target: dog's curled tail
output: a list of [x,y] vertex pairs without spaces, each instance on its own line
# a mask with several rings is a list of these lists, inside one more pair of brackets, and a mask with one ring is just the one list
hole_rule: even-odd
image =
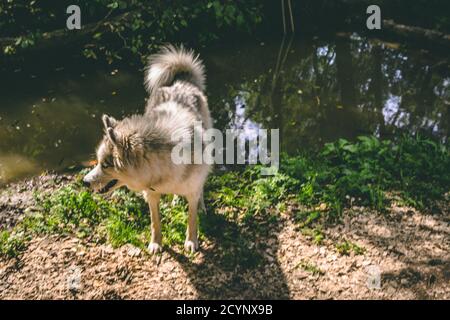
[[192,50],[187,50],[181,46],[177,47],[171,45],[167,45],[158,53],[150,56],[146,70],[144,83],[147,90],[150,94],[159,88],[165,86],[170,86],[175,80],[180,79],[187,81],[198,87],[202,92],[205,88],[205,77],[204,66],[197,54],[196,56]]

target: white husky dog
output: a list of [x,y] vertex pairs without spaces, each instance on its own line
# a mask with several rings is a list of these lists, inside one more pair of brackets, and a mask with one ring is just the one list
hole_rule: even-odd
[[199,203],[203,206],[203,188],[211,167],[206,164],[174,164],[171,157],[172,148],[188,137],[192,138],[194,134],[194,123],[202,122],[201,131],[210,128],[212,123],[206,97],[203,92],[205,88],[205,75],[203,63],[193,52],[180,47],[166,46],[158,53],[150,57],[145,76],[145,85],[150,95],[144,115],[135,115],[119,120],[103,114],[104,136],[97,150],[97,164],[83,179],[85,185],[101,193],[109,192],[121,186],[126,186],[133,191],[141,191],[150,208],[152,237],[149,250],[152,254],[161,251],[162,238],[159,211],[159,201],[162,194],[176,194],[186,197],[189,207],[189,213],[185,245],[185,251],[194,252],[198,249],[197,228],[197,214]]

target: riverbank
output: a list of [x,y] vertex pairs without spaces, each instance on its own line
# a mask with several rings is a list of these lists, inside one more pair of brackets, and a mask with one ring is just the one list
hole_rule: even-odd
[[346,299],[354,298],[397,299],[450,299],[450,223],[448,191],[448,150],[443,146],[422,138],[404,138],[397,141],[381,141],[372,137],[362,137],[356,143],[343,140],[325,146],[321,152],[314,156],[283,157],[279,174],[261,179],[258,166],[243,171],[215,172],[210,176],[205,195],[208,213],[200,214],[200,251],[191,257],[183,251],[186,205],[182,199],[164,198],[161,205],[164,252],[160,255],[150,257],[145,248],[149,240],[149,217],[146,205],[140,196],[121,190],[106,198],[91,194],[79,184],[83,173],[67,174],[46,174],[7,185],[0,190],[0,280],[0,298],[75,298],[167,298],[247,298]]

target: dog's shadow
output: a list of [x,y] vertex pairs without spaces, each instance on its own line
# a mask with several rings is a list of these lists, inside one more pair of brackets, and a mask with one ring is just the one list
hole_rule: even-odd
[[206,240],[202,242],[200,250],[200,259],[195,259],[171,249],[166,250],[182,267],[190,279],[190,283],[195,287],[198,299],[289,299],[289,291],[285,277],[276,256],[278,249],[278,242],[277,235],[280,229],[279,224],[266,221],[253,221],[243,226],[227,219],[223,214],[214,213],[210,206],[209,213],[200,215],[200,227]]

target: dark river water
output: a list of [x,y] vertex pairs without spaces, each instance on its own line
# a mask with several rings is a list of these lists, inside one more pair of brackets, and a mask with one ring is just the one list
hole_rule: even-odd
[[[404,49],[398,44],[358,38],[357,34],[346,37],[305,41],[293,39],[242,42],[211,47],[199,50],[207,68],[207,92],[216,127],[220,129],[231,127],[280,129],[280,151],[293,154],[304,149],[318,148],[326,142],[342,138],[351,139],[359,135],[369,134],[389,138],[408,132],[435,136],[442,141],[447,142],[450,124],[450,77],[448,57],[415,49]],[[95,148],[102,133],[101,116],[104,112],[118,118],[144,110],[146,93],[142,84],[143,72],[136,67],[119,68],[95,67],[93,63],[63,64],[58,66],[46,67],[19,67],[10,71],[0,70],[0,184],[20,177],[38,174],[45,170],[62,170],[83,164],[94,157]]]

